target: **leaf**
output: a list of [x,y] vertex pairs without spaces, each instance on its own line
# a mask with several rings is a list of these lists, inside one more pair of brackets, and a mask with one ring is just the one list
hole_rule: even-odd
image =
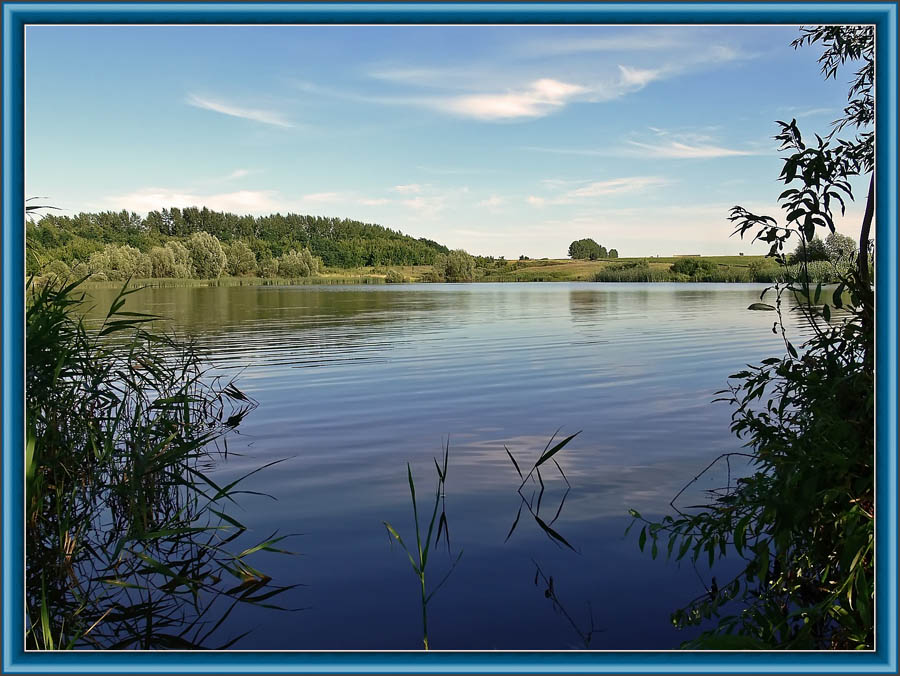
[[769,304],[765,303],[753,303],[746,309],[754,311],[775,311],[776,309],[775,307]]
[[564,537],[545,523],[535,514],[534,517],[539,526],[552,538],[560,542],[573,551],[577,551]]
[[514,457],[506,446],[504,445],[505,450],[513,464],[520,478],[524,481],[524,478],[519,467],[519,466]]
[[646,525],[641,531],[638,542],[640,550],[643,551],[646,542],[647,536],[646,529]]
[[579,434],[580,434],[581,430],[563,440],[547,451],[541,456],[535,464],[536,468],[548,460]]

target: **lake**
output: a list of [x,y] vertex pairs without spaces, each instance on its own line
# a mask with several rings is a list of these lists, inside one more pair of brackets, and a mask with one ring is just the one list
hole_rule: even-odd
[[[219,643],[252,629],[234,649],[415,650],[422,648],[421,588],[406,556],[382,524],[387,520],[413,548],[415,539],[407,473],[409,462],[418,492],[420,521],[429,520],[438,476],[433,461],[449,438],[445,504],[452,556],[442,540],[426,567],[429,590],[443,578],[461,551],[459,563],[428,605],[428,634],[433,650],[671,649],[694,634],[673,629],[668,614],[703,592],[711,574],[706,564],[676,566],[639,551],[636,532],[624,537],[630,507],[651,518],[669,512],[669,500],[719,453],[740,449],[741,442],[729,434],[730,407],[711,402],[730,374],[763,358],[784,353],[784,344],[771,330],[776,313],[747,311],[764,285],[718,284],[518,284],[153,288],[136,293],[125,309],[166,315],[177,332],[196,336],[219,373],[229,374],[259,405],[228,440],[229,455],[214,471],[223,483],[275,459],[288,459],[249,478],[242,487],[274,496],[244,495],[236,514],[260,540],[274,532],[297,535],[281,543],[297,556],[261,553],[255,564],[281,584],[302,584],[277,602],[300,610],[287,612],[241,607],[218,629]],[[581,433],[555,456],[566,478],[550,463],[542,467],[543,494],[532,480],[524,488],[504,446],[527,472],[557,429],[560,437]],[[107,307],[116,290],[91,290],[99,307]],[[723,485],[725,472],[706,476],[699,489]],[[787,319],[796,343],[800,343],[795,319]],[[531,512],[561,538],[550,536]]]

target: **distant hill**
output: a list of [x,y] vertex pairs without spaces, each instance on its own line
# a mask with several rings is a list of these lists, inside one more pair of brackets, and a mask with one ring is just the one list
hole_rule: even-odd
[[181,209],[175,207],[151,212],[144,218],[132,211],[80,213],[72,217],[48,213],[37,222],[26,224],[28,247],[44,259],[61,260],[69,265],[87,258],[106,244],[127,244],[145,252],[170,240],[186,238],[195,232],[206,231],[224,242],[242,240],[248,244],[259,260],[279,256],[291,249],[307,248],[329,267],[347,267],[432,264],[437,254],[448,253],[447,247],[426,238],[415,238],[379,225],[332,217],[278,213],[266,216],[244,216],[194,207]]

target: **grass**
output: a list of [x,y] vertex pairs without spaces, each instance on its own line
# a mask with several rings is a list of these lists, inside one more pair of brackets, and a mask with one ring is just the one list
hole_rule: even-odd
[[[30,284],[26,320],[26,646],[32,649],[151,649],[207,647],[226,618],[241,604],[272,606],[272,599],[293,586],[277,586],[250,562],[261,551],[280,552],[281,535],[244,543],[245,528],[225,509],[237,499],[239,480],[220,487],[207,472],[222,441],[256,405],[232,382],[205,378],[202,357],[192,344],[144,329],[157,317],[123,310],[127,298],[138,290],[121,288],[99,330],[86,330],[78,308],[85,298],[77,282],[51,281],[45,284]],[[228,647],[239,636],[215,647]]]
[[436,520],[438,526],[433,545],[436,549],[440,541],[441,533],[445,534],[448,553],[450,552],[449,533],[445,509],[442,509],[439,520],[437,514],[439,507],[445,506],[445,484],[447,475],[449,456],[449,439],[444,450],[443,465],[439,464],[435,457],[434,462],[438,477],[431,517],[426,532],[420,530],[415,484],[409,463],[407,463],[407,473],[414,519],[416,547],[413,551],[409,549],[396,529],[386,521],[382,522],[392,538],[397,541],[406,554],[420,585],[424,650],[430,650],[428,631],[427,612],[428,603],[447,580],[459,562],[463,552],[461,551],[441,581],[429,592],[426,583],[426,569],[432,549],[432,537]]

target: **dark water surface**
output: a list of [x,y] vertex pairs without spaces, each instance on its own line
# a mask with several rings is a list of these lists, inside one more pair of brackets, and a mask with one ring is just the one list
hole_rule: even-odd
[[[437,478],[433,459],[449,436],[450,458],[445,499],[453,557],[464,551],[458,566],[427,607],[432,649],[636,649],[668,649],[692,636],[672,629],[668,614],[702,592],[710,574],[707,564],[677,566],[638,551],[636,533],[623,537],[631,507],[652,518],[667,512],[669,500],[717,454],[741,447],[729,432],[730,408],[711,401],[731,373],[764,357],[783,354],[784,346],[771,329],[775,313],[746,311],[758,298],[762,285],[714,284],[516,284],[358,286],[354,287],[256,287],[147,289],[133,296],[126,308],[169,316],[176,331],[196,336],[220,371],[236,376],[239,386],[260,403],[228,441],[229,457],[215,470],[223,482],[279,457],[291,459],[251,477],[243,487],[277,497],[245,496],[236,515],[262,540],[273,532],[301,534],[285,543],[299,556],[261,555],[255,563],[281,584],[304,584],[278,603],[305,609],[287,613],[247,607],[235,613],[219,631],[222,642],[251,628],[235,649],[420,649],[422,645],[420,586],[403,551],[390,541],[382,522],[390,521],[410,545],[415,539],[405,463],[410,463],[419,493],[420,519],[428,522]],[[554,468],[545,470],[539,515],[577,551],[551,540],[525,508],[512,536],[505,541],[522,502],[517,474],[503,447],[508,447],[520,464],[531,466],[558,427],[563,435],[582,431],[557,457],[572,490]],[[429,589],[449,570],[451,559],[442,543],[427,565]],[[536,566],[554,581],[555,605],[542,578],[535,585]],[[106,307],[116,291],[91,291],[99,307]],[[707,477],[707,488],[724,478]],[[530,499],[536,484],[522,490]]]

